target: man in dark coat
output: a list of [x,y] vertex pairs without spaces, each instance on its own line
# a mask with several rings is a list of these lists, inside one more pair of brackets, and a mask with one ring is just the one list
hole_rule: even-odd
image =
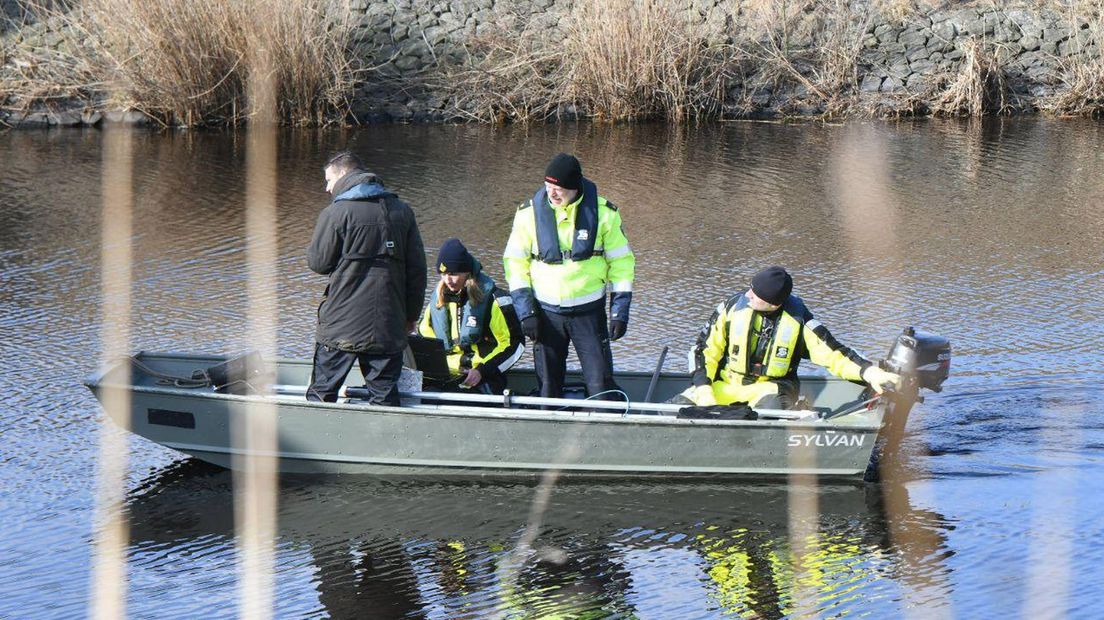
[[384,187],[377,176],[364,170],[361,160],[348,151],[336,154],[325,166],[326,189],[333,195],[332,203],[320,212],[307,253],[309,269],[330,278],[318,312],[318,323],[311,384],[306,399],[333,403],[354,361],[359,362],[373,404],[399,405],[397,384],[408,337],[423,308],[426,283],[426,262],[423,244],[412,209]]

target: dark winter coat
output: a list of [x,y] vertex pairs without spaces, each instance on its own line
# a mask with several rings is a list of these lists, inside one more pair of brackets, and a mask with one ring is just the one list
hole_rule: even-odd
[[340,350],[373,354],[394,354],[402,351],[407,345],[406,324],[417,320],[422,310],[427,279],[424,247],[412,209],[394,194],[387,191],[373,174],[357,170],[346,175],[335,183],[333,201],[319,215],[307,254],[308,264],[311,270],[330,278],[318,311],[317,342]]

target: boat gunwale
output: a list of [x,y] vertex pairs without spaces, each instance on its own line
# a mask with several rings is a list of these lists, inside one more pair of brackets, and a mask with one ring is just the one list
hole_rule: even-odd
[[[329,410],[345,413],[435,416],[439,417],[531,421],[589,424],[613,423],[617,424],[672,426],[712,426],[742,428],[784,428],[860,432],[877,432],[882,424],[866,424],[860,423],[842,424],[851,414],[825,419],[796,419],[776,418],[749,420],[719,420],[679,418],[669,414],[643,414],[576,412],[518,408],[502,409],[472,406],[425,408],[406,406],[398,407],[360,403],[353,401],[332,403],[283,398],[265,395],[239,395],[214,392],[196,392],[194,388],[131,385],[96,381],[90,377],[84,382],[92,390],[108,388],[128,390],[133,393],[182,397],[217,401],[271,403],[299,408]],[[854,413],[866,414],[866,409]]]

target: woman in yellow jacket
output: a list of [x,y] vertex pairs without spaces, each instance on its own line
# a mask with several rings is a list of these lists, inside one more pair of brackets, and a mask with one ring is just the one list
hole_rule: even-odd
[[419,333],[424,336],[441,339],[444,344],[452,379],[437,387],[444,389],[475,389],[479,392],[501,394],[506,386],[505,372],[517,362],[524,352],[523,336],[510,294],[498,289],[493,280],[483,272],[480,264],[457,238],[450,238],[441,245],[436,265],[440,278],[419,325]]

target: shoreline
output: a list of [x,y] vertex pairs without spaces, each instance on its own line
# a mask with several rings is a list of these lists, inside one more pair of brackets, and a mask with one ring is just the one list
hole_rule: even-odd
[[[301,106],[281,116],[283,124],[304,126],[482,122],[494,124],[563,121],[826,120],[944,116],[1031,115],[1096,117],[1104,108],[1104,15],[1047,1],[1004,6],[915,5],[899,0],[732,3],[719,0],[639,0],[474,0],[373,2],[352,0],[347,13],[326,16],[317,35],[345,54],[342,79],[302,98]],[[106,121],[160,127],[232,126],[249,122],[244,85],[203,106],[173,107],[195,98],[175,80],[178,92],[156,93],[156,97],[118,77],[124,71],[102,63],[113,24],[85,28],[74,14],[13,15],[14,0],[0,0],[9,21],[0,32],[0,127],[94,126]],[[213,77],[220,87],[232,79],[244,84],[239,58]],[[181,44],[168,60],[210,53]],[[152,66],[156,53],[144,48],[135,57]],[[198,82],[187,86],[206,95],[210,88]]]

